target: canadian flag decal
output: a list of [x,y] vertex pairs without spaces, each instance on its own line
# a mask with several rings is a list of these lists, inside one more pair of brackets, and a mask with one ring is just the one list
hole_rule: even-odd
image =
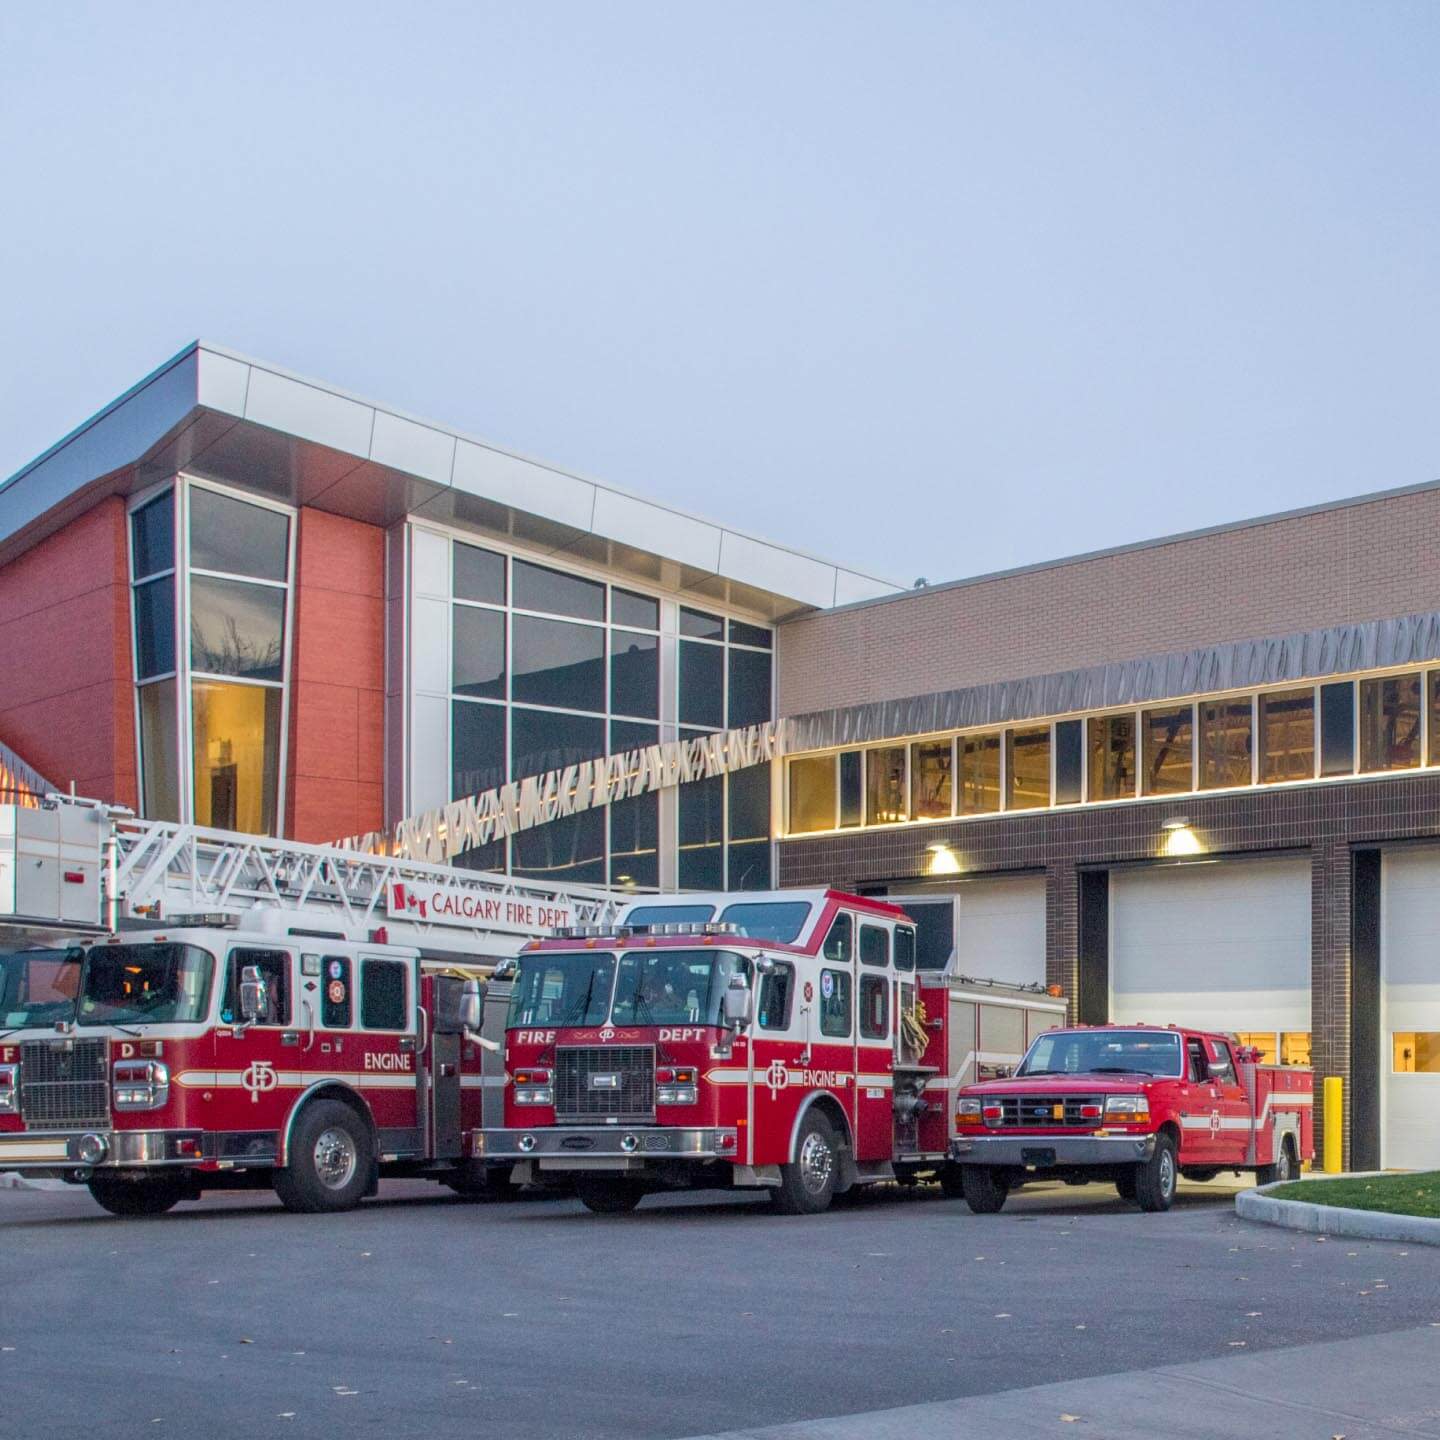
[[427,906],[425,902],[408,890],[404,884],[395,882],[392,886],[393,904],[394,908],[416,915],[421,919],[425,919],[427,914]]

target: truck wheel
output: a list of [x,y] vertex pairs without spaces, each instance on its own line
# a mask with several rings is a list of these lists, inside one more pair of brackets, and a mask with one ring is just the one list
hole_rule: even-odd
[[576,1194],[587,1209],[596,1214],[614,1214],[629,1213],[637,1207],[645,1192],[643,1188],[635,1182],[607,1176],[586,1176],[576,1181]]
[[1258,1167],[1256,1174],[1257,1184],[1262,1186],[1291,1180],[1295,1178],[1299,1168],[1295,1158],[1292,1136],[1286,1135],[1282,1139],[1274,1164]]
[[347,1210],[359,1204],[369,1185],[375,1160],[367,1125],[347,1104],[332,1100],[319,1100],[307,1106],[295,1123],[291,1137],[288,1166],[275,1172],[273,1185],[285,1209],[298,1213],[317,1213]]
[[1133,1203],[1136,1198],[1136,1179],[1133,1173],[1118,1177],[1115,1181],[1116,1190],[1120,1198]]
[[781,1183],[773,1192],[774,1207],[781,1213],[791,1215],[818,1214],[828,1209],[835,1194],[840,1161],[839,1147],[832,1126],[823,1114],[812,1111],[807,1117],[797,1141],[796,1161],[780,1166]]
[[1008,1196],[1010,1186],[1007,1178],[997,1168],[986,1166],[966,1165],[961,1167],[962,1186],[964,1197],[970,1209],[977,1214],[997,1214],[1003,1207]]
[[945,1197],[949,1199],[961,1199],[964,1195],[961,1168],[957,1163],[947,1161],[941,1165],[937,1173],[938,1182]]
[[124,1217],[154,1216],[167,1212],[188,1194],[186,1184],[175,1177],[159,1176],[141,1181],[127,1181],[111,1177],[94,1177],[87,1184],[93,1199],[104,1209],[113,1215]]
[[1136,1200],[1142,1210],[1148,1212],[1163,1212],[1170,1208],[1176,1193],[1178,1170],[1174,1140],[1169,1135],[1161,1134],[1157,1139],[1154,1151],[1150,1159],[1136,1167],[1135,1180]]
[[511,1184],[512,1166],[470,1162],[448,1177],[444,1183],[462,1198],[474,1201],[497,1201],[518,1197],[519,1189]]

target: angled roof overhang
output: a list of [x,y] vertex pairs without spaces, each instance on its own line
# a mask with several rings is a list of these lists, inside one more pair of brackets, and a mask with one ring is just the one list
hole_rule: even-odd
[[182,470],[300,506],[310,506],[384,527],[411,515],[618,570],[638,579],[775,618],[894,593],[900,587],[510,452],[206,343],[197,341],[0,485],[0,564],[4,564],[110,494],[129,495]]

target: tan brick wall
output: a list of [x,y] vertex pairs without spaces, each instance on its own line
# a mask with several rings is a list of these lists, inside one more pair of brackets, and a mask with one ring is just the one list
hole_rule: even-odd
[[820,613],[782,625],[778,635],[778,708],[782,716],[1038,674],[1204,645],[1440,608],[1440,490],[1430,490],[1054,566],[1027,574],[927,592],[835,613]]

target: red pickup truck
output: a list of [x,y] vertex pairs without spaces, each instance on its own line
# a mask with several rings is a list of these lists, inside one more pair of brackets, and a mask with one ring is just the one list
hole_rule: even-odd
[[1026,1179],[1111,1180],[1121,1195],[1148,1211],[1164,1211],[1171,1206],[1179,1177],[1207,1181],[1223,1170],[1253,1170],[1260,1184],[1291,1178],[1313,1154],[1313,1072],[1306,1068],[1260,1064],[1257,1051],[1241,1046],[1233,1035],[1168,1026],[1114,1025],[1052,1029],[1036,1038],[1012,1076],[960,1088],[950,1161],[959,1168],[963,1196],[975,1213],[998,1213],[1012,1188]]

